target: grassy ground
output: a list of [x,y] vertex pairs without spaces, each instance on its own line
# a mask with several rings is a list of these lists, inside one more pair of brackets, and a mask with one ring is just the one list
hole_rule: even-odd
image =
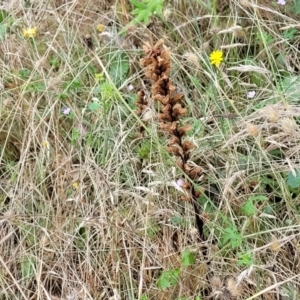
[[[263,0],[218,0],[165,1],[160,15],[160,1],[150,1],[146,8],[138,7],[138,1],[116,0],[99,1],[95,0],[30,0],[2,0],[0,14],[0,127],[0,300],[17,299],[150,299],[242,299],[300,300],[300,97],[300,1],[286,0],[286,4]],[[187,165],[198,172],[191,181],[178,166],[175,155],[165,150],[170,136],[160,126],[158,113],[163,106],[151,98],[151,85],[139,60],[147,55],[142,51],[145,41],[153,45],[160,39],[164,40],[164,49],[171,54],[171,79],[178,93],[183,93],[182,106],[188,110],[178,121],[179,126],[192,125],[185,138],[196,146],[190,152]],[[135,101],[141,88],[145,95],[145,108],[137,115]],[[222,50],[223,58],[219,66],[211,64],[210,55],[214,50]],[[145,11],[150,16],[149,20],[142,18]],[[197,202],[187,196],[191,191]]]

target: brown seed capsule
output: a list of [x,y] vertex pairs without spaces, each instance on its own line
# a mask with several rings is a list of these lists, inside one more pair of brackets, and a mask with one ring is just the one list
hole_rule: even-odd
[[192,129],[193,128],[192,125],[188,124],[186,125],[185,125],[181,127],[178,129],[178,134],[179,132],[180,137],[186,135],[186,133]]

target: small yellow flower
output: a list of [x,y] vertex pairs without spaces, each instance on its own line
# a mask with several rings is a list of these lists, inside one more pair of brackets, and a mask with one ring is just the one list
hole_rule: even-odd
[[42,142],[42,146],[47,149],[49,149],[49,142],[45,140]]
[[31,28],[29,28],[23,31],[23,37],[26,38],[35,38],[37,35],[37,28],[35,27]]
[[98,24],[97,27],[97,29],[101,34],[104,30],[105,26],[102,24]]
[[72,188],[75,190],[77,190],[79,186],[78,182],[73,182],[72,184]]
[[95,80],[96,82],[100,82],[104,80],[104,76],[103,73],[99,73],[95,74]]
[[211,65],[216,65],[214,66],[219,67],[220,64],[223,60],[223,52],[219,50],[217,50],[213,51],[210,55],[210,61]]

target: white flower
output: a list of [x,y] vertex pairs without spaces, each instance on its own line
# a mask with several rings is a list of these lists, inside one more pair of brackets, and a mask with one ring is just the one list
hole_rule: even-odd
[[131,84],[127,87],[129,91],[132,91],[134,88],[135,87]]
[[68,115],[70,112],[72,110],[68,107],[64,109],[63,112],[64,115]]
[[256,93],[255,91],[249,91],[247,94],[247,98],[250,99],[254,98]]
[[184,183],[185,182],[181,179],[178,179],[176,182],[177,186],[182,187]]
[[278,0],[277,3],[277,4],[281,5],[285,5],[286,4],[286,0]]

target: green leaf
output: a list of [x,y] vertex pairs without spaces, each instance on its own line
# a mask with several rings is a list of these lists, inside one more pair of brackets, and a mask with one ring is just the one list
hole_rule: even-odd
[[19,74],[21,78],[21,79],[26,80],[30,77],[31,73],[31,71],[29,69],[23,68],[19,70]]
[[189,266],[194,264],[196,260],[195,256],[196,255],[188,250],[184,250],[181,256],[181,261],[183,266],[185,267],[189,267]]
[[[149,20],[152,15],[152,12],[148,11],[149,10],[145,10],[141,12],[140,12],[136,18],[135,17],[135,21],[137,21],[147,24],[149,23]],[[134,11],[133,12],[134,14]]]
[[8,12],[4,10],[0,10],[0,24],[4,22],[7,17],[9,16]]
[[288,185],[292,188],[299,188],[300,186],[300,169],[295,171],[295,176],[294,176],[293,172],[289,172],[287,180]]
[[126,77],[129,70],[130,65],[129,63],[129,59],[125,52],[121,52],[121,54],[118,52],[112,59],[109,64],[109,68],[108,72],[112,80],[115,85],[118,85],[124,81]]
[[249,217],[253,216],[255,213],[257,209],[256,208],[252,201],[248,199],[242,207],[242,210],[245,215]]
[[253,202],[257,202],[259,201],[263,202],[268,200],[268,197],[267,197],[263,195],[257,195],[255,196],[250,196],[247,200],[242,207],[242,210],[245,215],[249,217],[253,216],[257,210],[255,204],[254,206]]
[[300,76],[295,76],[291,75],[284,78],[281,82],[281,86],[285,95],[286,99],[290,102],[300,103],[299,102],[300,82]]
[[0,41],[4,40],[6,32],[6,28],[7,29],[5,25],[4,24],[0,24]]
[[238,256],[237,266],[244,266],[244,265],[248,267],[250,267],[253,263],[253,258],[251,254],[252,253],[239,253]]
[[295,0],[294,5],[293,13],[296,15],[300,14],[300,0]]
[[165,289],[173,286],[177,284],[179,279],[180,273],[180,269],[170,269],[172,270],[163,271],[161,275],[158,279],[157,284],[158,288]]
[[71,138],[71,143],[72,145],[76,145],[77,141],[80,137],[80,133],[78,127],[77,129],[76,127],[72,129]]
[[179,216],[178,216],[175,215],[171,217],[171,222],[173,225],[178,226],[182,224],[183,222],[182,218]]
[[5,37],[5,35],[7,31],[11,26],[13,24],[14,20],[9,14],[8,12],[4,10],[0,10],[0,41],[2,41]]
[[255,196],[251,196],[247,199],[250,201],[264,201],[268,200],[268,197],[263,195],[259,195]]
[[[293,28],[289,28],[289,29],[283,32],[283,37],[288,40],[293,40],[295,36],[298,31],[297,29]],[[300,3],[299,4],[300,6]]]
[[145,24],[147,24],[152,14],[162,14],[163,4],[163,0],[146,0],[140,1],[134,0],[130,0],[131,4],[132,3],[135,8],[131,13],[136,16],[134,20],[130,23],[135,24],[141,22]]
[[84,249],[87,243],[87,229],[84,227],[80,227],[77,232],[76,236],[74,240],[75,246],[81,249]]
[[147,234],[150,238],[154,238],[156,235],[160,230],[160,229],[159,225],[153,225],[148,228],[147,229]]
[[141,159],[148,159],[151,151],[151,143],[150,145],[149,141],[145,140],[146,141],[143,141],[138,151],[138,157]]
[[130,0],[130,3],[134,5],[134,7],[139,9],[142,10],[147,9],[147,7],[144,3],[137,0]]
[[67,93],[71,91],[78,91],[82,86],[81,82],[80,82],[79,78],[74,78],[74,79],[66,81],[63,85],[63,87],[66,91]]
[[33,258],[31,257],[24,257],[21,261],[21,268],[22,278],[26,278],[30,277],[34,275],[34,264],[35,262]]
[[88,107],[90,110],[94,112],[100,109],[101,108],[101,104],[97,102],[93,102],[89,104]]
[[234,249],[238,247],[242,244],[243,238],[238,232],[235,226],[226,227],[221,238],[221,242],[223,246],[228,242],[229,242],[232,249]]
[[31,246],[35,244],[36,242],[36,238],[37,238],[35,230],[35,227],[34,227],[30,225],[25,225],[24,228],[24,233],[26,233],[26,242]]
[[44,82],[38,81],[32,81],[34,82],[30,82],[30,84],[26,85],[25,90],[31,92],[42,92],[46,90],[46,87]]

